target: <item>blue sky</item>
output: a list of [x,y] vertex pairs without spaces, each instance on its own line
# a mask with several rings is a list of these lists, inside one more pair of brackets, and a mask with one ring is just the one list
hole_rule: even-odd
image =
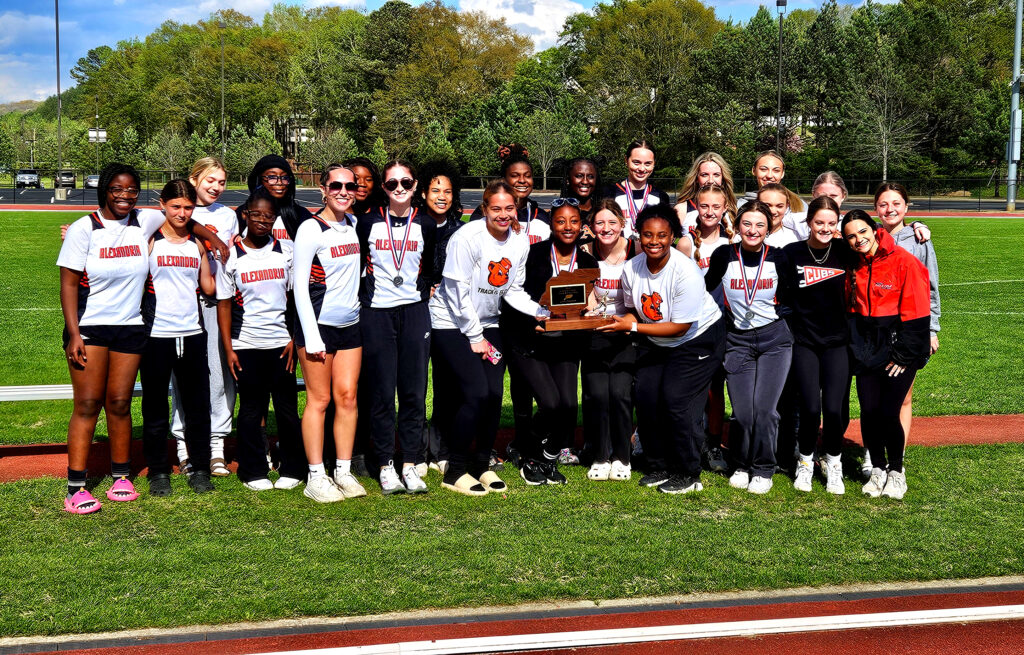
[[[60,0],[60,39],[61,88],[66,89],[73,83],[68,72],[90,48],[105,44],[113,47],[120,40],[145,36],[165,20],[192,23],[205,18],[218,9],[230,7],[260,20],[275,0],[117,0]],[[29,99],[41,100],[56,92],[54,4],[46,0],[30,3],[0,0],[0,103]],[[463,10],[483,12],[491,16],[506,18],[507,22],[532,38],[539,49],[552,46],[566,16],[590,9],[596,0],[447,0],[448,4],[457,4]],[[737,0],[705,0],[706,4],[713,6],[719,18],[744,21],[756,12],[760,2]],[[286,0],[287,4],[307,6],[338,5],[371,11],[381,5],[384,0]],[[789,0],[790,9],[820,7],[820,0]],[[774,2],[764,2],[774,10]]]

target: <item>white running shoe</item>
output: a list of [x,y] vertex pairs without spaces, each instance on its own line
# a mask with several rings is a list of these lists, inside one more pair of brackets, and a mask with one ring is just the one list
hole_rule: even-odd
[[286,476],[281,476],[274,484],[274,488],[280,490],[289,490],[297,487],[303,482],[300,479]]
[[887,480],[886,471],[880,468],[873,468],[868,481],[862,488],[862,492],[866,495],[875,498],[880,496],[885,486]]
[[831,494],[842,495],[845,493],[845,485],[843,479],[843,473],[842,464],[840,459],[836,459],[833,463],[829,464],[826,459],[821,461],[822,467],[825,471],[826,477],[826,491]]
[[427,463],[423,462],[415,465],[416,471],[420,478],[424,478],[428,475],[429,468]]
[[388,465],[381,467],[379,477],[383,495],[388,495],[406,492],[406,488],[402,483],[394,467],[393,461],[389,461]]
[[605,481],[609,480],[611,469],[611,464],[608,462],[594,462],[590,468],[587,474],[588,479],[595,481]]
[[337,502],[345,499],[343,492],[334,484],[332,480],[325,475],[321,475],[311,478],[307,482],[303,494],[307,497],[319,503],[328,503]]
[[421,477],[416,466],[404,467],[402,477],[406,490],[410,493],[425,493],[429,490]]
[[446,474],[449,464],[448,460],[441,460],[437,462],[437,468],[442,475]]
[[870,452],[866,447],[863,451],[864,453],[861,468],[861,473],[865,479],[869,479],[871,476],[873,468]]
[[627,481],[631,479],[631,466],[622,462],[619,460],[613,460],[611,464],[608,479],[616,481]]
[[339,488],[346,498],[351,498],[362,497],[367,495],[366,489],[362,486],[351,472],[341,473],[336,469],[333,477],[335,485]]
[[750,482],[750,477],[748,471],[743,469],[736,469],[730,477],[729,482],[730,486],[739,489],[748,489]]
[[249,481],[243,483],[246,488],[255,491],[263,491],[275,489],[274,483],[267,478],[262,478]]
[[768,493],[771,489],[773,485],[773,481],[771,477],[763,476],[752,476],[746,490],[754,494],[763,495]]
[[799,491],[806,492],[812,492],[813,463],[798,460],[796,470],[794,484],[794,488]]
[[907,486],[905,474],[901,471],[889,471],[887,477],[884,487],[881,492],[881,496],[902,500],[907,490]]

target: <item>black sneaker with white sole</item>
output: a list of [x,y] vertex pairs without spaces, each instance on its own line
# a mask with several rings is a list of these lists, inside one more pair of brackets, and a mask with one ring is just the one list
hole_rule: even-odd
[[678,475],[672,475],[670,478],[658,487],[658,491],[669,494],[683,494],[691,492],[701,491],[703,487],[699,477],[693,477]]
[[522,478],[528,485],[535,486],[547,484],[548,480],[542,464],[536,460],[530,459],[523,459],[520,474]]
[[639,481],[639,485],[651,488],[660,486],[667,482],[670,478],[669,472],[663,470],[646,473]]
[[559,471],[557,461],[546,461],[541,463],[541,467],[547,480],[547,484],[553,485],[566,484],[567,480],[563,474]]

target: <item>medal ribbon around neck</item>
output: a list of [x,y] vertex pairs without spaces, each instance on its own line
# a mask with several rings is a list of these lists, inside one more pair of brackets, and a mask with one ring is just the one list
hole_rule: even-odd
[[744,292],[748,308],[752,306],[761,277],[762,270],[768,253],[769,247],[767,244],[763,244],[763,249],[762,254],[752,286],[748,281],[745,270],[746,268],[740,251],[740,247],[736,245],[736,252],[741,273],[744,283]]
[[627,178],[617,186],[626,193],[627,203],[627,212],[629,216],[631,227],[635,230],[636,219],[639,213],[646,208],[651,190],[651,184],[645,183],[643,191],[644,193],[640,207],[637,210],[633,196],[632,189]]
[[[553,266],[553,270],[554,276],[558,276],[561,271],[558,261],[557,254],[554,243],[552,241],[551,252],[551,258]],[[574,246],[568,266],[568,272],[572,272],[574,270],[576,265],[577,250]]]
[[530,235],[531,224],[533,220],[536,220],[539,212],[539,206],[534,209],[533,217],[530,218],[528,210],[527,217],[525,234],[528,239]]
[[409,215],[405,228],[405,233],[401,244],[400,253],[396,255],[396,242],[394,238],[390,219],[387,215],[385,222],[391,249],[391,255],[396,268],[395,272],[396,276],[400,276],[402,267],[406,253],[406,247],[411,230],[411,226],[417,212],[417,208],[412,208]]

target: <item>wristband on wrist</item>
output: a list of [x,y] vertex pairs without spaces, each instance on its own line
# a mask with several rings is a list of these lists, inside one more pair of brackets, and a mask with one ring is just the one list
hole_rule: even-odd
[[638,326],[637,322],[633,322],[631,326],[630,332],[634,333],[638,333]]

